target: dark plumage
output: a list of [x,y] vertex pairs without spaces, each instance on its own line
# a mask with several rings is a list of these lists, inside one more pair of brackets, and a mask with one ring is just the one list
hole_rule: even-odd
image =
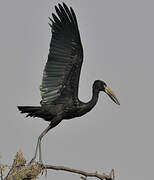
[[27,113],[27,116],[43,118],[45,120],[50,122],[49,126],[47,127],[39,137],[36,149],[34,158],[32,160],[36,158],[38,147],[39,149],[39,160],[42,164],[41,149],[41,140],[44,135],[51,129],[60,123],[64,119],[70,119],[81,116],[85,114],[91,110],[96,104],[98,100],[98,96],[100,91],[106,92],[115,103],[119,104],[118,100],[114,94],[104,82],[99,80],[96,80],[93,85],[93,92],[92,99],[87,103],[81,102],[78,98],[78,88],[81,68],[83,60],[83,50],[80,37],[76,16],[72,8],[68,8],[63,2],[63,5],[59,4],[55,7],[57,15],[52,14],[51,24],[49,23],[52,29],[52,36],[48,58],[47,62],[44,69],[42,83],[40,87],[41,94],[42,98],[41,102],[41,106],[36,107],[26,106],[17,106],[21,113]]

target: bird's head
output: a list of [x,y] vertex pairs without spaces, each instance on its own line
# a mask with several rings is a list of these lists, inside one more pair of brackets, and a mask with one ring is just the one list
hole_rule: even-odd
[[93,85],[93,88],[99,91],[104,91],[116,104],[120,105],[120,104],[118,100],[113,92],[107,85],[104,81],[98,80],[96,80]]

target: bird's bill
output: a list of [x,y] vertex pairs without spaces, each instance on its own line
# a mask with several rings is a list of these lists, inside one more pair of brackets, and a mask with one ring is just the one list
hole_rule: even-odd
[[105,87],[105,91],[108,95],[116,104],[120,105],[120,103],[111,89],[107,86]]

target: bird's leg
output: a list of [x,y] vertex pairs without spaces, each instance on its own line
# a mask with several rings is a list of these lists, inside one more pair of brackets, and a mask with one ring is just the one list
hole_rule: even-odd
[[41,145],[41,141],[44,135],[45,136],[46,135],[48,131],[58,125],[62,120],[61,116],[59,116],[61,115],[57,116],[54,118],[52,120],[48,127],[42,132],[38,138],[38,139],[35,152],[34,156],[30,162],[34,161],[36,158],[38,150],[39,150],[39,164],[43,166],[42,159]]
[[52,128],[53,128],[51,124],[41,133],[41,134],[38,139],[38,143],[39,153],[39,163],[42,164],[43,164],[42,160],[42,156],[41,145],[41,141],[44,135],[47,134],[48,131]]
[[41,149],[41,140],[42,138],[52,127],[50,124],[40,135],[38,138],[37,144],[36,147],[34,156],[30,162],[30,163],[35,160],[37,155],[38,150],[39,148],[39,163],[42,164],[42,160]]
[[33,162],[36,158],[38,149],[39,143],[39,139],[38,139],[36,147],[34,156],[30,162],[30,163]]

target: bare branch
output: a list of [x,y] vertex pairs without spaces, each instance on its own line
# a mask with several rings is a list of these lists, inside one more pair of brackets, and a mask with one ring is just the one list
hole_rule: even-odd
[[[105,180],[103,179],[110,180],[114,180],[112,179],[112,175],[114,171],[115,170],[110,171],[113,172],[109,174],[111,175],[107,175],[103,173],[104,174],[100,174],[96,172],[92,173],[83,171],[81,170],[73,169],[68,167],[62,166],[45,165],[46,169],[60,170],[74,173],[82,175],[86,177],[96,177],[100,179],[101,180]],[[83,177],[82,178],[83,180]]]

